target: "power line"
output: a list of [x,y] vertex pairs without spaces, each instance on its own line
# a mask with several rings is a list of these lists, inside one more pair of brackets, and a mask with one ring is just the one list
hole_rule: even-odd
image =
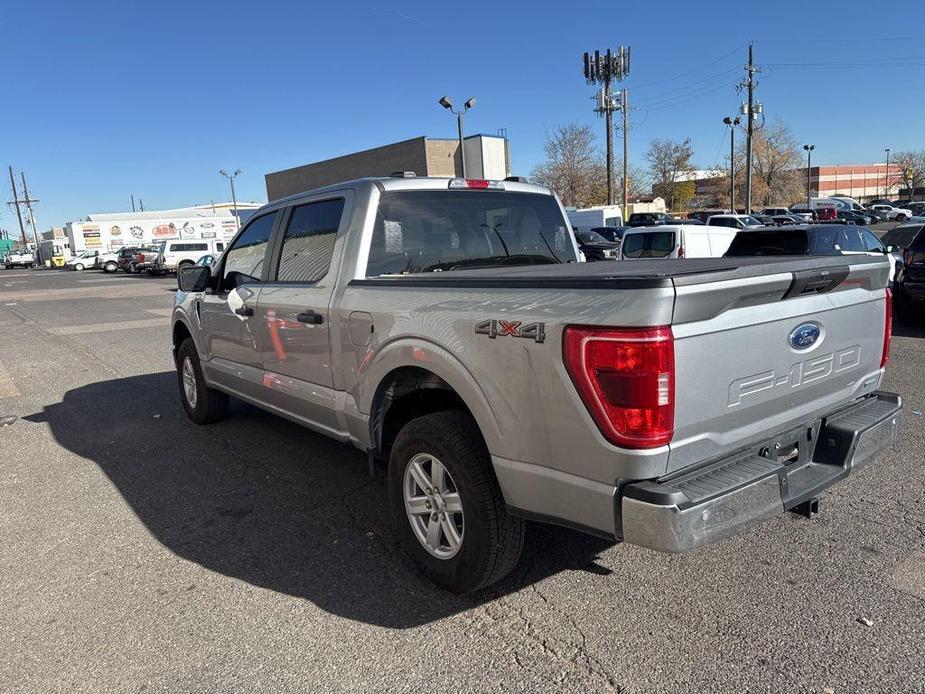
[[732,86],[729,82],[725,82],[712,88],[698,91],[690,95],[682,95],[688,98],[684,98],[658,99],[647,104],[643,104],[637,107],[641,110],[648,111],[652,111],[675,107],[675,106],[697,100],[702,97]]
[[648,82],[641,85],[634,85],[634,89],[643,89],[653,85],[658,85],[673,81],[689,75],[701,72],[704,68],[709,67],[729,57],[743,48],[741,43],[730,51],[711,61],[688,71],[683,72],[668,78]]

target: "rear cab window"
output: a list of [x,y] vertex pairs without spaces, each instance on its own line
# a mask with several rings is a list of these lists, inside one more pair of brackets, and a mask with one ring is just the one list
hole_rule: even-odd
[[382,193],[377,211],[366,272],[366,276],[446,271],[513,265],[527,265],[572,262],[577,260],[569,228],[554,197],[536,193],[483,191],[389,191]]
[[277,273],[277,282],[316,282],[326,275],[330,267],[337,232],[342,218],[345,202],[343,197],[296,206],[293,210],[285,231]]
[[725,257],[775,256],[784,255],[807,255],[809,251],[808,232],[804,229],[776,229],[767,231],[761,230],[752,232],[736,234],[726,252]]

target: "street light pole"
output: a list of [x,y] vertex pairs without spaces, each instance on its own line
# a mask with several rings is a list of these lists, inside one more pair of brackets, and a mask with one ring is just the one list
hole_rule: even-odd
[[886,172],[885,176],[884,197],[889,199],[889,184],[890,162],[890,155],[891,149],[889,148],[885,148],[886,156]]
[[443,96],[438,101],[439,104],[457,116],[460,159],[463,179],[467,177],[467,171],[464,145],[463,122],[462,114],[471,109],[476,103],[475,97],[471,97],[465,102],[462,110],[455,110],[451,99],[447,96]]
[[236,203],[236,197],[234,183],[234,179],[241,173],[241,169],[237,169],[231,174],[227,173],[223,168],[219,173],[228,179],[230,183],[233,207],[233,212],[236,224],[236,231],[240,227]]
[[730,209],[735,212],[734,196],[735,174],[735,169],[734,156],[735,152],[734,145],[734,127],[738,125],[742,120],[738,117],[733,118],[729,117],[725,117],[722,121],[730,127]]
[[811,169],[811,158],[815,145],[809,144],[805,144],[803,147],[807,154],[806,192],[807,207],[810,207],[811,195],[810,179]]

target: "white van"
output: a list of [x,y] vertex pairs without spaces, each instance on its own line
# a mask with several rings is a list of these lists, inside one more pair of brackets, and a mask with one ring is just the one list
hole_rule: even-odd
[[218,255],[225,249],[225,242],[213,239],[203,239],[181,240],[177,239],[161,242],[155,266],[155,272],[175,272],[181,267],[194,265],[201,256],[209,254]]
[[650,258],[689,258],[722,257],[738,232],[731,228],[696,225],[664,225],[660,226],[626,229],[621,246],[621,258],[628,260]]

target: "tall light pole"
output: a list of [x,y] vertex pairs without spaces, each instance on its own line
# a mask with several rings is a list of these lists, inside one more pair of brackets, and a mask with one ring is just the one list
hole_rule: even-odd
[[236,229],[239,229],[239,220],[237,212],[236,199],[234,184],[234,178],[238,176],[241,172],[241,170],[237,169],[231,174],[228,173],[223,169],[218,172],[228,179],[230,183],[233,206],[233,212],[236,224]]
[[810,183],[811,161],[812,152],[815,148],[815,144],[806,144],[802,147],[807,153],[807,162],[806,185],[807,207],[810,207],[811,195]]
[[889,199],[889,184],[890,162],[890,155],[891,151],[890,147],[885,149],[886,155],[886,169],[884,191],[884,197]]
[[738,116],[734,118],[728,117],[723,118],[724,123],[730,126],[730,209],[735,213],[734,197],[735,175],[735,165],[734,158],[735,154],[734,143],[734,130],[735,126],[739,125],[742,120]]
[[464,146],[463,123],[462,117],[464,113],[472,108],[476,103],[475,97],[471,97],[465,102],[463,110],[455,110],[451,99],[447,96],[443,96],[438,101],[439,104],[457,116],[459,146],[462,174],[463,179],[467,177],[466,163]]

